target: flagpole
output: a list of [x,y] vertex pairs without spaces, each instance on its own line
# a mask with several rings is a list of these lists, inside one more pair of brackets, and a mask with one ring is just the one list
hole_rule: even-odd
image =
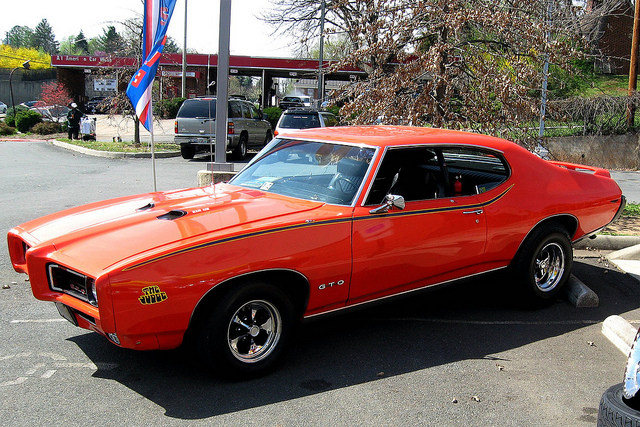
[[155,192],[157,191],[156,178],[155,150],[153,119],[153,113],[152,96],[149,102],[150,116],[151,123],[150,125],[151,149],[152,167],[153,177],[153,191]]

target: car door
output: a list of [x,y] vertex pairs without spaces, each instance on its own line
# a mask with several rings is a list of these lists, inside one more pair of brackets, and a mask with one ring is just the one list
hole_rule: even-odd
[[254,131],[255,137],[255,144],[258,146],[263,146],[266,140],[267,132],[269,128],[268,122],[264,121],[260,112],[254,105],[248,104],[251,114],[251,120]]
[[[473,190],[455,193],[456,184],[448,174],[442,152],[428,148],[411,148],[388,149],[363,205],[354,209],[353,234],[353,270],[349,298],[349,305],[475,274],[482,261],[486,244],[486,222],[483,207]],[[393,208],[385,213],[371,213],[373,209],[382,203],[387,193],[404,196],[406,204],[404,209]]]

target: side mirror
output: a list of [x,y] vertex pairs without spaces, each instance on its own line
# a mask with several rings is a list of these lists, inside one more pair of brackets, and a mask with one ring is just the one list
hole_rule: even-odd
[[263,120],[269,121],[268,120],[268,115],[266,113],[262,113]]
[[395,207],[401,210],[405,209],[405,199],[401,196],[388,194],[385,198],[384,203],[380,206],[369,211],[371,215],[374,214],[387,213],[391,208]]

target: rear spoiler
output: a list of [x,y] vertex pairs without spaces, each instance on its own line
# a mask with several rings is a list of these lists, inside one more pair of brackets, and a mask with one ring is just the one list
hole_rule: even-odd
[[549,163],[553,164],[559,167],[565,168],[571,170],[581,172],[588,173],[609,178],[611,178],[610,172],[607,170],[602,168],[577,164],[570,163],[566,162],[554,161],[549,161]]

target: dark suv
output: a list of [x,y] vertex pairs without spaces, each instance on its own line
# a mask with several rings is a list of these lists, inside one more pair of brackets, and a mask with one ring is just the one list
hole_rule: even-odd
[[[183,159],[192,159],[197,151],[209,150],[215,140],[216,98],[197,98],[185,100],[178,112],[175,122],[175,143],[180,145],[181,152]],[[248,148],[261,148],[272,139],[272,129],[268,121],[264,120],[262,112],[251,103],[247,101],[236,99],[230,99],[228,106],[228,130],[226,146],[227,150],[232,150],[234,157],[240,159],[244,159]]]
[[277,123],[274,133],[276,136],[288,129],[302,129],[320,127],[327,127],[336,126],[338,123],[336,116],[328,112],[303,109],[288,109],[281,115]]

